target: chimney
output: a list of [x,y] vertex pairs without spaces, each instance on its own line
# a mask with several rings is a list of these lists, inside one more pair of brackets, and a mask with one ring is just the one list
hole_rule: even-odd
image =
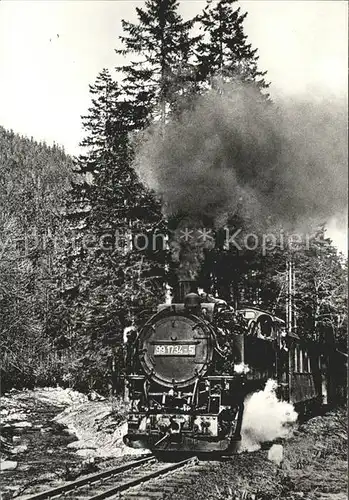
[[184,299],[187,294],[191,292],[193,292],[197,293],[197,284],[195,280],[180,280],[177,284],[174,291],[174,297],[173,302],[176,303],[184,303]]

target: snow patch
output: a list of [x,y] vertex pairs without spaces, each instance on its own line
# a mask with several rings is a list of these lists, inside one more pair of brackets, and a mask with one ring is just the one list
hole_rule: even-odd
[[283,460],[283,446],[278,444],[275,444],[269,449],[268,454],[268,460],[273,461],[276,465],[280,466],[280,465]]
[[88,401],[88,397],[80,392],[68,388],[64,389],[60,387],[54,388],[43,388],[33,390],[28,396],[32,396],[39,401],[49,403],[56,406],[70,406],[82,403]]
[[17,468],[18,462],[15,461],[3,460],[0,459],[0,472],[8,470],[13,470]]
[[[76,449],[78,455],[86,457],[102,457],[104,458],[117,457],[124,455],[140,454],[143,450],[134,450],[124,445],[122,438],[127,433],[126,414],[126,407],[122,401],[119,401],[116,408],[109,401],[88,401],[78,405],[68,407],[53,420],[68,427],[70,431],[74,432],[79,441],[68,444],[69,448]],[[148,454],[148,449],[143,451]]]

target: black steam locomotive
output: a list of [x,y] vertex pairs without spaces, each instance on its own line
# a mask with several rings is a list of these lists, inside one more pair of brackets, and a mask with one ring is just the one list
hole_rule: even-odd
[[304,344],[296,335],[287,333],[284,321],[270,314],[255,308],[247,308],[235,311],[221,300],[191,292],[185,294],[185,287],[175,303],[158,305],[157,313],[148,320],[138,334],[131,335],[127,343],[128,372],[126,379],[130,402],[130,411],[128,417],[128,431],[124,439],[125,444],[134,448],[147,448],[160,455],[166,452],[183,452],[228,454],[234,452],[240,440],[245,398],[247,394],[263,388],[269,377],[278,381],[279,398],[304,406],[315,403],[321,403],[323,399],[323,357],[315,344]]

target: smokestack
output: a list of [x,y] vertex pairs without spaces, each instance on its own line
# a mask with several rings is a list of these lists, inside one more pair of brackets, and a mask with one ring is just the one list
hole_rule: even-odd
[[174,295],[174,302],[177,303],[184,303],[184,299],[187,294],[193,292],[197,292],[197,284],[195,280],[179,280],[175,288]]

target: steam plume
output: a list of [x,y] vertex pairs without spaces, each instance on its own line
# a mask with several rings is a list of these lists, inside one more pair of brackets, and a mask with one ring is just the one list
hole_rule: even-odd
[[292,433],[292,428],[297,420],[297,414],[294,410],[293,405],[287,402],[278,400],[275,392],[278,383],[269,379],[264,389],[249,396],[245,402],[245,407],[242,426],[242,438],[240,452],[245,451],[255,451],[261,448],[261,443],[274,440],[277,438],[288,438]]

